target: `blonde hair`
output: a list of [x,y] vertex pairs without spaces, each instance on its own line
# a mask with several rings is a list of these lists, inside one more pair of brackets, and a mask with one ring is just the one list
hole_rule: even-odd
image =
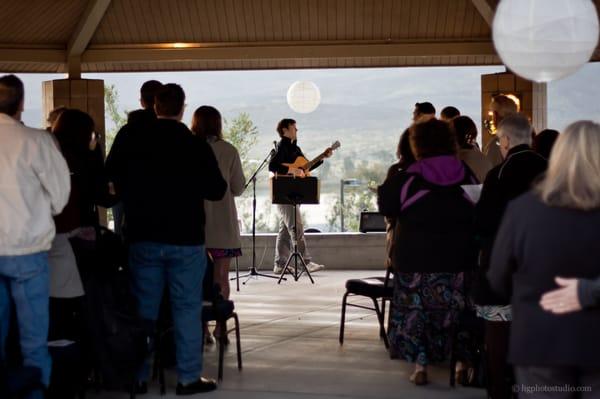
[[565,207],[583,210],[590,210],[600,208],[600,151],[600,124],[590,121],[578,121],[568,126],[562,134],[560,134],[551,152],[547,174],[536,188],[543,202],[551,206]]

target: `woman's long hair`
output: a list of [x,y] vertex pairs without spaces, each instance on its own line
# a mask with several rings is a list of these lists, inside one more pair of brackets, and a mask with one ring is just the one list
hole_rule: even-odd
[[222,118],[220,113],[215,107],[204,105],[195,110],[192,120],[191,129],[192,132],[197,135],[204,138],[215,137],[223,140],[222,125]]
[[94,122],[90,115],[80,110],[74,109],[65,109],[59,116],[52,128],[52,132],[55,136],[58,142],[71,171],[75,173],[79,172],[84,168],[90,152],[90,145],[94,132],[95,127]]
[[543,202],[551,206],[565,207],[583,210],[590,210],[600,208],[600,151],[600,124],[590,121],[578,121],[568,126],[562,134],[560,134],[550,154],[549,165],[546,175],[536,188]]

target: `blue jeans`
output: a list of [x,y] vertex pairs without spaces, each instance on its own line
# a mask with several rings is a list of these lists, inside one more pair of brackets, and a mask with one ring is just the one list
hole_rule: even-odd
[[19,331],[21,351],[24,365],[40,368],[42,377],[42,382],[45,386],[49,386],[51,370],[51,361],[47,344],[49,317],[49,280],[47,251],[34,254],[18,256],[0,256],[0,359],[5,359],[5,343],[9,328],[11,301],[11,297],[15,305]]
[[[195,381],[200,377],[202,369],[202,345],[203,335],[202,320],[203,280],[207,264],[207,260],[204,246],[180,246],[147,242],[131,244],[129,256],[133,290],[138,302],[139,312],[142,318],[156,323],[158,317],[165,283],[169,290],[174,327],[178,381],[184,385]],[[147,381],[149,377],[149,363],[138,374],[139,381]]]

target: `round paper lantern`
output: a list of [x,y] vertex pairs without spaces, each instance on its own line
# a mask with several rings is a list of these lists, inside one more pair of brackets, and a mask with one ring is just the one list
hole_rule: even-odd
[[501,0],[497,8],[493,22],[493,38],[496,49],[503,63],[517,75],[536,82],[547,82],[562,78],[573,73],[589,61],[597,45],[599,33],[598,17],[595,5],[589,0]]
[[313,82],[307,81],[295,81],[289,88],[287,92],[287,102],[291,109],[299,113],[309,113],[314,111],[320,103],[321,98],[319,88]]

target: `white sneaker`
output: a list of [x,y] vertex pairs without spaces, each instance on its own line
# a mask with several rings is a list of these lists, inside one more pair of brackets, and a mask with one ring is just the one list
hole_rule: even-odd
[[273,273],[279,275],[281,274],[283,270],[283,266],[275,265],[273,269]]
[[326,267],[323,265],[312,262],[310,262],[306,265],[309,272],[312,273],[319,271],[324,269]]

